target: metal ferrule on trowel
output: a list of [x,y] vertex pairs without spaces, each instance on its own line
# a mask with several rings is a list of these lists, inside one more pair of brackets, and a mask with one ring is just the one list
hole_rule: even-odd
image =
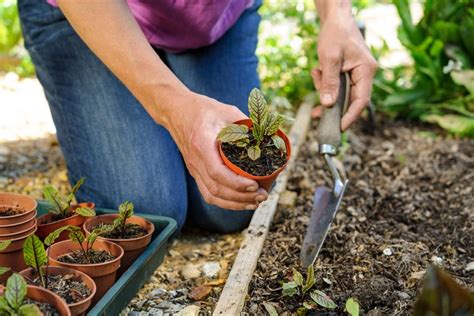
[[314,264],[332,222],[343,197],[348,181],[342,178],[333,160],[333,156],[337,155],[339,147],[341,143],[341,118],[348,106],[350,91],[350,78],[347,72],[340,75],[340,84],[339,93],[335,104],[331,108],[323,109],[317,132],[319,147],[319,152],[324,158],[325,162],[331,173],[333,181],[333,188],[331,189],[325,186],[320,186],[316,188],[313,205],[307,230],[304,240],[301,252],[301,262],[304,267]]

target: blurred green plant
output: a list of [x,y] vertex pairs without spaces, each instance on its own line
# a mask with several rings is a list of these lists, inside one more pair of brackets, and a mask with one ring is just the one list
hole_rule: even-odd
[[23,44],[22,36],[16,0],[0,0],[0,71],[12,71],[23,77],[34,75],[34,67],[29,56],[22,46]]
[[[474,42],[472,38],[474,30],[474,3],[469,0],[428,0],[424,2],[423,16],[417,24],[413,22],[408,0],[392,0],[402,21],[398,31],[398,38],[413,59],[413,66],[399,66],[379,72],[375,81],[374,98],[380,109],[396,117],[415,119],[438,124],[449,132],[459,136],[467,136],[474,137],[474,98],[472,61],[474,60]],[[382,54],[387,48],[383,47],[377,54]]]

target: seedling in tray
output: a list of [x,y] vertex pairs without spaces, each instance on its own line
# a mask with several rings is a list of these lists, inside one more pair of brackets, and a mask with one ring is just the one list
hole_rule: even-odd
[[257,176],[264,176],[269,175],[284,165],[287,159],[286,154],[287,148],[284,139],[277,134],[281,124],[290,118],[280,114],[269,113],[269,107],[262,92],[254,87],[250,94],[248,104],[250,119],[252,123],[251,127],[242,124],[234,123],[223,128],[219,133],[217,139],[222,142],[222,149],[226,157],[234,164],[249,174]]
[[75,213],[85,217],[95,216],[95,212],[94,209],[87,207],[79,207],[74,210],[74,212],[71,211],[71,205],[76,194],[79,189],[84,182],[85,178],[80,178],[76,184],[72,188],[71,192],[64,197],[62,197],[58,191],[54,186],[50,185],[45,187],[43,193],[45,198],[52,206],[48,211],[54,215],[53,220],[55,221],[67,218],[71,216]]
[[100,236],[105,238],[116,239],[121,239],[134,238],[143,236],[147,234],[147,230],[143,227],[137,224],[131,223],[127,223],[127,219],[131,218],[134,213],[134,204],[128,201],[126,201],[119,206],[119,216],[115,218],[112,224],[100,224],[93,230]]
[[58,258],[58,261],[67,263],[84,264],[93,264],[107,262],[116,258],[106,251],[93,249],[93,246],[98,236],[99,229],[92,232],[86,237],[80,228],[72,225],[67,225],[56,230],[47,236],[45,240],[45,245],[52,245],[54,242],[60,235],[64,231],[69,231],[69,239],[72,241],[77,243],[80,247],[80,251],[74,251],[70,254],[66,254]]
[[4,294],[0,298],[0,315],[7,315],[30,316],[42,315],[40,308],[32,303],[27,303],[27,300],[25,300],[27,291],[27,284],[23,277],[15,273],[9,277],[6,284],[6,288],[4,290]]

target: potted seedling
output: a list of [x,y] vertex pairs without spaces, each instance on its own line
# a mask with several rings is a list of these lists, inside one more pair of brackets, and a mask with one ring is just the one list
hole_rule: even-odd
[[99,239],[103,239],[119,244],[124,250],[124,254],[119,272],[119,276],[130,266],[143,251],[150,242],[154,231],[154,225],[146,219],[134,215],[134,205],[130,202],[126,201],[119,206],[119,213],[96,216],[86,220],[83,227],[85,232],[89,235],[92,231],[96,231]]
[[248,104],[250,119],[239,120],[223,128],[219,133],[217,137],[220,155],[226,166],[238,174],[245,177],[256,180],[264,189],[269,190],[278,175],[285,167],[290,157],[291,150],[289,141],[286,135],[279,129],[281,125],[287,118],[279,114],[269,113],[269,107],[262,92],[255,88],[250,93]]
[[[95,216],[94,203],[84,203],[72,204],[76,193],[84,182],[84,178],[81,178],[73,187],[70,193],[64,197],[60,195],[57,189],[53,186],[49,185],[45,187],[43,193],[45,198],[51,205],[48,210],[48,213],[38,218],[38,229],[36,234],[42,239],[46,238],[51,233],[59,228],[68,225],[72,225],[81,227],[87,217]],[[67,239],[67,232],[59,236],[56,241],[61,241]]]
[[0,236],[27,230],[28,229],[36,225],[36,212],[37,202],[32,198],[24,195],[11,193],[6,193],[0,192]]
[[[84,272],[92,278],[97,286],[97,290],[92,303],[97,302],[113,284],[115,281],[118,268],[119,269],[124,250],[118,245],[109,241],[97,239],[97,233],[93,232],[86,237],[79,227],[69,225],[56,230],[46,237],[45,244],[49,246],[48,251],[49,262],[51,265],[69,268]],[[54,243],[61,233],[66,231],[69,232],[69,240],[66,240]]]
[[93,280],[86,274],[80,271],[69,268],[48,265],[48,257],[43,242],[35,235],[31,235],[25,241],[23,248],[24,261],[30,267],[20,272],[20,273],[30,284],[47,289],[55,293],[63,299],[67,304],[73,315],[84,315],[86,311],[90,306],[96,291],[96,286]]
[[70,316],[71,312],[65,302],[58,296],[52,292],[42,288],[34,286],[27,286],[27,283],[21,275],[15,273],[7,279],[6,287],[0,287],[0,315],[23,316],[40,316],[45,315]]

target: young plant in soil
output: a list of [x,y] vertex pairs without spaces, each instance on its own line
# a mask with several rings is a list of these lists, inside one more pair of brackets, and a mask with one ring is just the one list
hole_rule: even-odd
[[28,281],[33,285],[39,286],[54,292],[66,301],[67,304],[72,304],[83,300],[91,295],[91,291],[86,285],[79,281],[75,280],[71,274],[59,275],[52,275],[48,274],[48,255],[43,243],[41,241],[36,235],[30,235],[25,241],[23,248],[24,259],[26,264],[27,265],[34,270],[34,272],[37,276],[36,278]]
[[276,134],[282,123],[289,118],[280,114],[269,113],[269,107],[262,92],[255,88],[251,92],[249,97],[248,106],[252,127],[238,124],[231,124],[223,128],[218,134],[217,139],[221,141],[222,149],[225,155],[230,161],[241,169],[250,174],[257,176],[264,176],[269,175],[284,165],[286,161],[286,146],[285,141]]
[[26,298],[27,288],[27,284],[23,277],[16,273],[8,278],[4,292],[4,293],[0,298],[0,315],[36,316],[37,315],[48,314],[48,311],[54,310],[54,308],[48,304],[41,304],[37,307],[37,302],[35,302]]
[[127,223],[127,219],[132,217],[134,213],[134,204],[128,201],[126,201],[119,206],[119,216],[114,220],[112,224],[101,224],[95,227],[94,230],[100,236],[105,238],[114,239],[126,239],[135,238],[143,236],[147,234],[147,230],[143,227],[137,224],[131,223]]
[[[309,311],[315,310],[318,306],[329,309],[334,309],[338,307],[331,298],[323,292],[313,288],[316,282],[315,279],[314,269],[312,265],[307,268],[306,275],[306,279],[304,279],[302,274],[295,269],[293,271],[292,280],[282,284],[282,292],[283,296],[291,298],[296,304],[298,306],[296,311],[298,315],[305,315]],[[352,316],[359,316],[359,305],[353,298],[349,298],[346,303],[345,308],[348,314]],[[269,307],[268,304],[264,305],[267,310],[273,307]]]
[[80,228],[72,225],[67,225],[56,230],[50,234],[45,239],[45,244],[51,246],[63,231],[70,231],[68,236],[71,241],[75,242],[79,245],[80,249],[57,258],[58,261],[66,263],[79,264],[92,264],[103,263],[115,259],[115,257],[105,250],[101,250],[93,249],[93,246],[98,236],[100,229],[92,231],[89,236],[85,236]]
[[75,197],[75,195],[81,186],[84,182],[85,178],[80,178],[76,184],[73,187],[70,193],[63,197],[53,185],[49,185],[44,188],[43,192],[45,199],[53,206],[48,211],[54,215],[51,221],[56,221],[64,219],[70,217],[75,214],[78,214],[82,216],[87,217],[95,216],[95,210],[87,207],[80,207],[74,210],[74,212],[71,211],[71,205]]

